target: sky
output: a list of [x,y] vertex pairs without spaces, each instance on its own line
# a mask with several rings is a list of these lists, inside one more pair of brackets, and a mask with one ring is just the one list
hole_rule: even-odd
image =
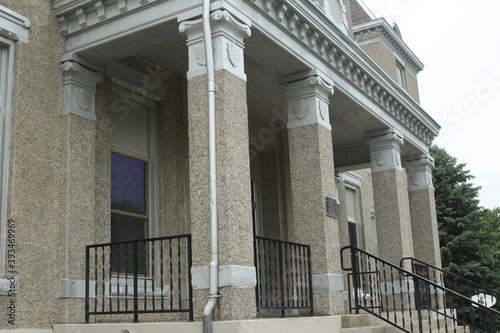
[[424,70],[418,74],[420,98],[421,105],[441,126],[440,134],[433,142],[458,159],[458,163],[466,163],[466,168],[475,178],[470,182],[482,188],[479,192],[480,206],[491,209],[500,206],[500,4],[500,0],[363,0],[376,17],[384,17],[390,23],[396,22],[401,32],[403,39],[425,66]]

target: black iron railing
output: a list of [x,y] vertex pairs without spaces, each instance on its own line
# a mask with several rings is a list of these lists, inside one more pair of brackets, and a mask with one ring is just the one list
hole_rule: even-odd
[[411,267],[412,272],[436,283],[443,283],[447,288],[469,297],[480,294],[493,296],[498,302],[492,307],[495,309],[500,310],[500,291],[487,287],[457,275],[414,258],[405,258],[401,260],[401,267],[405,267],[405,262],[410,262],[407,267]]
[[[491,288],[482,285],[447,271],[414,258],[403,258],[401,261],[401,267],[409,267],[413,273],[421,276],[435,283],[442,284],[447,288],[472,299],[497,311],[500,311],[500,292]],[[465,312],[458,314],[466,319],[463,320],[471,321],[470,313]],[[498,315],[496,324],[498,329],[500,329],[500,316]]]
[[285,316],[286,310],[295,309],[308,309],[311,316],[313,313],[313,304],[311,262],[310,246],[266,238],[260,237],[255,237],[255,252],[257,275],[257,306],[258,310],[267,309],[281,310],[281,316]]
[[85,319],[88,324],[90,315],[133,314],[134,322],[138,322],[138,314],[169,313],[188,313],[188,320],[193,320],[192,288],[191,283],[191,235],[182,235],[171,237],[166,237],[86,246],[86,278]]
[[428,279],[383,260],[357,248],[348,246],[341,250],[342,269],[353,272],[349,276],[349,302],[351,311],[359,312],[361,310],[368,312],[406,332],[455,332],[459,331],[470,332],[482,332],[497,333],[497,321],[500,316],[500,312],[487,307],[443,286],[442,283],[434,283]]

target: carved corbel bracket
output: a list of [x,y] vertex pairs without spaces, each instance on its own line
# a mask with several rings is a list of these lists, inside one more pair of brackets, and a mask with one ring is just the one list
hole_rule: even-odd
[[286,94],[288,115],[288,122],[287,126],[289,129],[313,124],[320,124],[331,131],[329,115],[329,102],[328,97],[334,93],[333,82],[329,81],[317,74],[308,76],[290,77],[291,81],[282,83],[281,90]]
[[433,182],[432,177],[432,168],[435,166],[433,157],[427,153],[423,153],[412,156],[405,160],[404,166],[407,170],[408,186],[408,191],[430,190],[434,190]]
[[365,135],[366,141],[370,148],[371,164],[372,172],[376,172],[394,169],[401,171],[403,171],[401,160],[401,147],[404,143],[404,138],[402,134],[394,128],[378,131],[368,133]]
[[[211,15],[212,38],[215,66],[215,70],[226,70],[246,81],[246,76],[244,72],[244,59],[243,55],[244,49],[244,39],[250,37],[251,33],[250,25],[245,24],[236,19],[236,17],[226,10],[216,10]],[[179,32],[187,36],[187,44],[189,51],[189,70],[187,76],[191,78],[202,75],[206,73],[205,52],[203,37],[203,23],[200,18],[195,20],[181,22],[179,26]]]
[[103,75],[100,73],[88,70],[75,62],[67,61],[60,66],[64,76],[63,86],[64,84],[64,105],[63,114],[74,114],[94,121],[96,120],[95,109],[95,99],[96,85],[102,81]]

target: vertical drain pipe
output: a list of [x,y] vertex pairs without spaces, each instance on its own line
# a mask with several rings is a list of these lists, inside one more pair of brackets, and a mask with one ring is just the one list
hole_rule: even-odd
[[203,0],[203,13],[202,17],[203,25],[205,53],[207,74],[208,94],[209,132],[209,166],[210,198],[210,218],[211,240],[211,258],[209,270],[209,277],[210,285],[209,290],[210,296],[203,313],[203,333],[212,333],[212,313],[219,297],[218,290],[218,268],[219,264],[218,253],[218,228],[217,205],[217,169],[216,146],[216,130],[215,107],[215,83],[214,62],[210,21],[210,0]]

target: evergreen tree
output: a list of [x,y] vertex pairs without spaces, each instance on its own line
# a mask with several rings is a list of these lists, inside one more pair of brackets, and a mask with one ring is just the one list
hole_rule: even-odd
[[480,235],[489,245],[487,250],[489,255],[493,258],[493,269],[495,273],[495,279],[494,277],[492,288],[500,291],[500,208],[498,207],[491,210],[486,208],[483,212],[483,215],[480,221],[481,227]]
[[434,146],[431,149],[431,153],[435,160],[435,167],[433,171],[433,178],[435,189],[436,205],[443,269],[450,272],[486,286],[492,286],[498,277],[494,270],[495,261],[489,248],[492,240],[483,232],[481,220],[483,213],[482,209],[479,205],[478,195],[479,187],[475,187],[470,181],[474,178],[469,171],[465,169],[466,165],[462,163],[457,163],[457,159],[449,155],[445,149]]

